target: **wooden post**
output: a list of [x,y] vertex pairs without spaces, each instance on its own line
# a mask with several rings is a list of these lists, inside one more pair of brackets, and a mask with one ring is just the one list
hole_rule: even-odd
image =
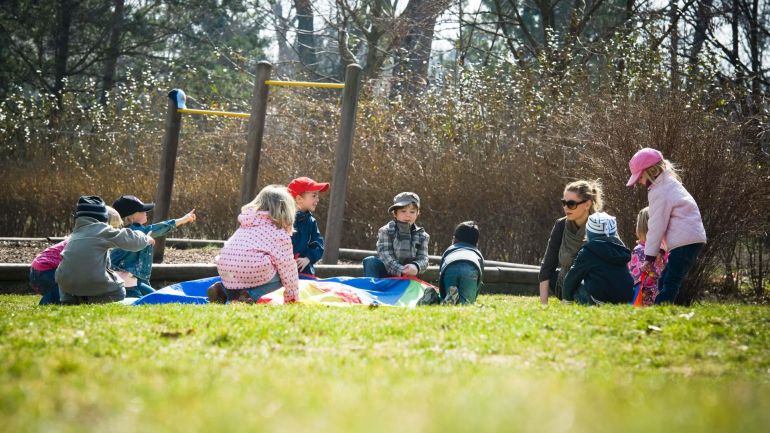
[[[169,98],[167,108],[165,133],[163,139],[160,166],[159,180],[155,200],[155,207],[153,213],[153,223],[168,219],[174,179],[175,169],[181,124],[181,115],[176,109],[184,108],[184,92],[175,89],[168,93]],[[154,263],[162,263],[165,247],[165,237],[157,238],[154,248],[153,259]],[[179,108],[178,101],[183,105]]]
[[248,127],[247,144],[246,155],[243,168],[243,177],[241,191],[241,204],[245,204],[249,202],[256,196],[257,190],[258,173],[262,142],[265,124],[268,93],[268,87],[265,83],[270,77],[272,66],[268,61],[261,61],[257,64],[256,73],[255,84]]
[[341,119],[337,145],[335,151],[335,165],[331,185],[331,194],[325,234],[325,252],[323,258],[323,264],[337,264],[339,257],[339,250],[342,238],[343,224],[348,178],[352,156],[352,143],[354,135],[355,121],[360,83],[360,75],[362,68],[356,64],[349,64],[346,69],[345,85],[342,96]]

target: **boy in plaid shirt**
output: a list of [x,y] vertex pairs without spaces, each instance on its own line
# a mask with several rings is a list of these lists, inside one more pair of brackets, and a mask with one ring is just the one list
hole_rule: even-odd
[[420,200],[418,195],[412,192],[402,192],[395,196],[393,205],[388,210],[394,219],[379,229],[376,247],[377,256],[370,256],[363,259],[364,277],[381,278],[395,276],[416,276],[424,272],[428,265],[428,253],[429,235],[423,228],[415,225],[420,210]]

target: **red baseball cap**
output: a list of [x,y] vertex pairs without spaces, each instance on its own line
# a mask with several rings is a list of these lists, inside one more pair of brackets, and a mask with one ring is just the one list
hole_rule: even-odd
[[293,180],[288,184],[287,188],[292,195],[296,197],[306,192],[326,192],[329,188],[329,183],[320,183],[313,180],[307,177],[300,177]]

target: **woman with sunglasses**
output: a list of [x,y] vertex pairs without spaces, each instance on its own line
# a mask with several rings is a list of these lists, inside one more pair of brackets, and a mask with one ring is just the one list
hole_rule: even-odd
[[589,215],[602,210],[602,194],[601,185],[598,180],[594,181],[579,180],[566,185],[563,194],[561,201],[565,216],[557,220],[551,232],[539,274],[539,282],[540,300],[545,306],[548,302],[549,291],[553,291],[556,296],[561,300],[563,287],[564,277],[569,270],[578,252],[585,242],[585,226]]

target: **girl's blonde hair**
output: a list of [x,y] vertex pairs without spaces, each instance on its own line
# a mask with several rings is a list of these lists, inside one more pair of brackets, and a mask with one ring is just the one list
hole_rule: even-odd
[[672,176],[675,179],[682,184],[681,178],[674,164],[670,161],[666,159],[662,159],[662,160],[650,167],[644,170],[648,177],[651,181],[657,179],[664,171],[668,171]]
[[284,185],[268,185],[259,192],[255,199],[242,207],[242,212],[252,208],[258,211],[267,211],[271,218],[278,228],[286,229],[293,227],[296,211],[295,201]]
[[589,214],[601,211],[603,207],[602,192],[602,186],[600,181],[598,179],[594,180],[580,180],[569,183],[565,187],[565,192],[569,191],[577,194],[581,201],[584,200],[591,200],[592,204],[589,210]]
[[639,241],[645,242],[648,229],[649,211],[649,207],[645,207],[639,211],[637,218],[636,225],[636,234]]
[[123,227],[123,220],[120,216],[119,212],[115,209],[110,206],[106,206],[108,214],[108,224],[114,228],[119,229]]

